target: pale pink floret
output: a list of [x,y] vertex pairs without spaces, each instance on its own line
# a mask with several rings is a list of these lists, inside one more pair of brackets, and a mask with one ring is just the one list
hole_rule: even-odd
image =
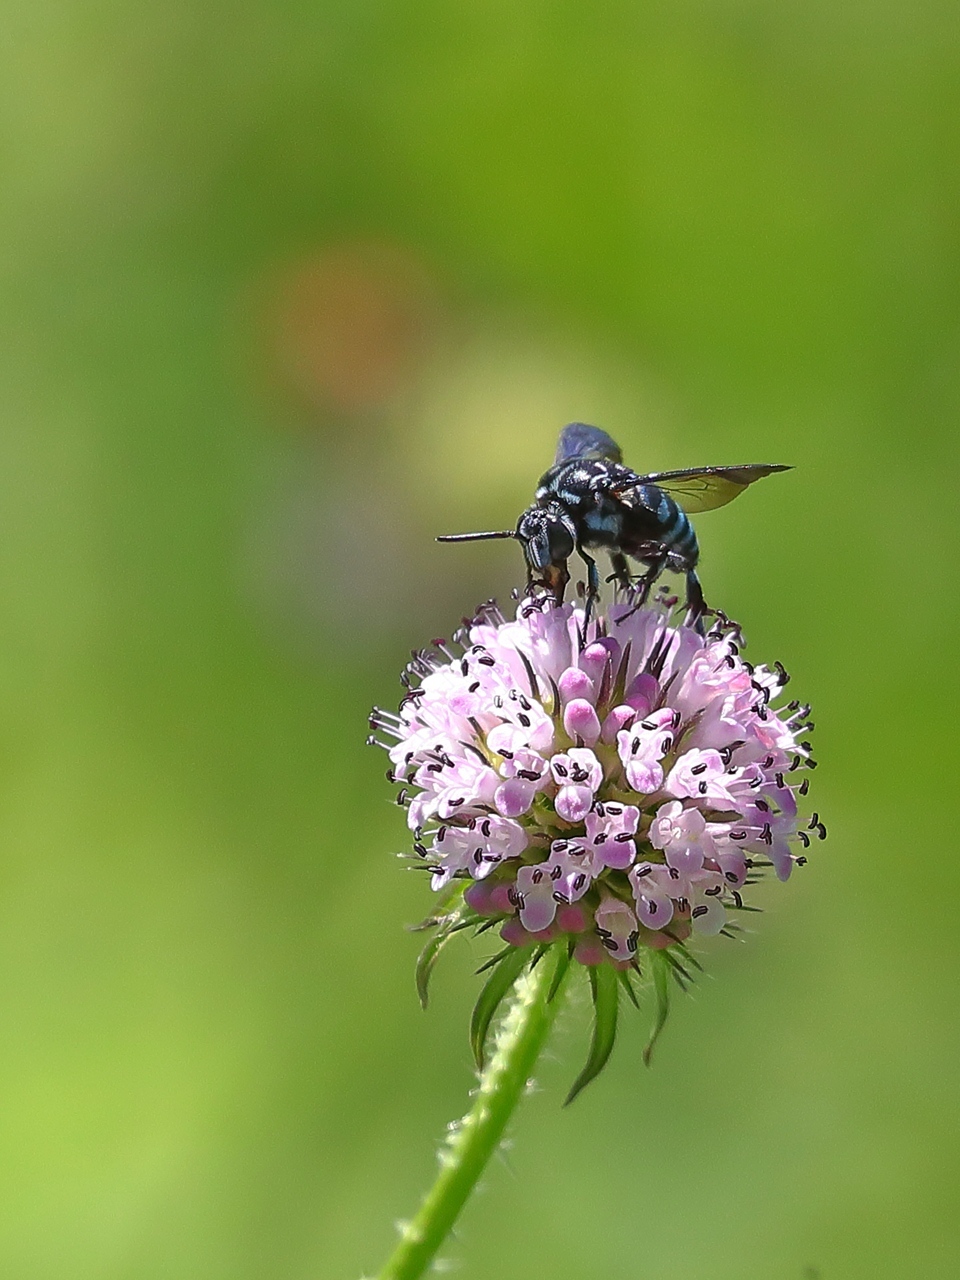
[[719,751],[695,749],[682,753],[666,779],[664,789],[669,795],[680,798],[689,798],[713,808],[734,809],[738,806],[734,792],[735,781],[740,777],[740,771],[727,765]]
[[[717,700],[722,701],[738,694],[750,699],[751,687],[751,677],[745,668],[736,663],[731,669],[729,662],[729,645],[722,640],[706,645],[701,651],[693,654],[687,667],[671,696],[672,703],[686,718],[697,712],[701,713]],[[757,701],[755,693],[750,701]]]
[[716,847],[702,812],[696,807],[685,808],[681,802],[673,801],[659,808],[649,830],[649,838],[653,847],[663,851],[668,865],[682,872],[693,872],[702,869],[705,859],[716,857]]
[[664,775],[662,761],[673,745],[676,716],[672,708],[667,707],[651,713],[642,720],[634,723],[630,729],[621,730],[617,735],[618,753],[624,766],[627,782],[635,791],[648,794],[655,792],[663,785]]
[[466,827],[445,825],[440,828],[434,840],[431,852],[442,862],[442,870],[433,876],[433,888],[442,888],[457,871],[465,870],[475,879],[484,879],[502,860],[517,857],[527,848],[528,840],[526,831],[517,823],[495,815],[488,815]]
[[519,899],[519,916],[524,928],[531,932],[538,932],[552,924],[557,911],[557,900],[555,896],[555,882],[560,876],[560,868],[545,862],[533,866],[525,865],[520,867],[517,874],[517,891]]
[[594,875],[595,864],[593,855],[584,842],[561,840],[553,842],[549,859],[551,867],[559,868],[559,874],[555,878],[555,890],[567,904],[575,902],[586,894],[591,886]]
[[637,918],[627,904],[619,899],[605,895],[595,912],[596,925],[602,944],[613,959],[621,961],[629,961],[636,952],[639,932]]
[[574,747],[567,752],[554,755],[550,760],[551,771],[559,789],[554,802],[557,813],[568,822],[574,823],[583,821],[593,804],[594,797],[603,780],[603,768],[591,749]]
[[526,705],[507,699],[499,711],[504,717],[504,721],[490,729],[486,736],[486,744],[491,752],[498,754],[514,753],[526,748],[546,755],[552,750],[555,733],[555,727],[553,721],[540,704],[525,699]]
[[504,759],[500,767],[500,773],[505,780],[498,786],[494,795],[494,803],[499,813],[506,817],[513,818],[519,817],[529,810],[538,792],[550,784],[551,778],[548,762],[539,754],[527,749],[522,749]]
[[748,870],[747,859],[743,849],[730,838],[731,825],[709,823],[708,829],[716,850],[715,860],[723,876],[728,888],[740,889],[746,881]]
[[470,812],[480,805],[492,805],[499,780],[493,769],[468,758],[459,760],[451,767],[436,768],[433,761],[420,767],[414,776],[415,783],[423,788],[422,792],[411,801],[408,817],[410,828],[416,830],[432,818],[448,820],[456,815]]
[[718,872],[700,871],[688,877],[692,927],[696,932],[709,936],[719,933],[727,921],[727,914],[721,898],[724,887],[722,875]]
[[632,865],[636,856],[636,845],[634,840],[641,812],[637,807],[609,801],[597,804],[591,812],[586,815],[584,845],[593,854],[593,875],[599,875],[606,866],[623,870]]
[[628,879],[636,902],[638,919],[646,928],[656,931],[670,923],[674,914],[674,894],[680,897],[677,885],[679,874],[662,865],[644,861],[636,864],[629,870]]

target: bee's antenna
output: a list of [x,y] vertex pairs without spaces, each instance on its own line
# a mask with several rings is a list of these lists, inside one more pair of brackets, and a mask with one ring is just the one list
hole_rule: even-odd
[[436,536],[436,542],[462,542],[484,540],[513,538],[517,537],[515,529],[510,531],[501,531],[481,532]]

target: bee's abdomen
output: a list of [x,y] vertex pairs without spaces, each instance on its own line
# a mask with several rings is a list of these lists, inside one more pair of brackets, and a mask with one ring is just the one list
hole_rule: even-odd
[[667,494],[660,492],[660,499],[657,509],[657,519],[660,527],[659,536],[663,545],[692,566],[697,562],[699,551],[696,535],[686,513]]

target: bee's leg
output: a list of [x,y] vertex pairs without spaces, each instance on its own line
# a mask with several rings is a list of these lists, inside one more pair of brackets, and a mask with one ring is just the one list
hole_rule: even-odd
[[566,566],[566,561],[562,566],[556,567],[553,575],[551,584],[555,600],[558,606],[563,603],[566,588],[570,580],[570,576]]
[[633,601],[631,609],[625,614],[624,618],[630,617],[646,603],[652,585],[662,573],[667,563],[667,553],[665,552],[654,560],[648,563],[647,571],[639,577],[633,591]]
[[613,572],[606,581],[614,581],[619,589],[628,595],[632,586],[632,579],[626,557],[620,552],[612,552],[610,558]]
[[532,597],[536,595],[535,588],[540,588],[559,605],[563,604],[564,595],[570,577],[565,561],[547,566],[541,576],[535,576],[532,572],[528,574],[528,591]]
[[637,594],[636,603],[638,608],[646,603],[653,585],[663,572],[667,564],[668,554],[666,551],[650,564],[646,573],[641,576],[637,584]]
[[584,618],[584,632],[589,622],[594,608],[599,599],[600,586],[599,577],[596,561],[582,550],[578,548],[578,552],[587,568],[587,588]]
[[700,582],[695,570],[691,568],[686,572],[686,592],[687,612],[684,619],[684,625],[693,627],[702,637],[705,633],[703,618],[708,611],[704,598]]

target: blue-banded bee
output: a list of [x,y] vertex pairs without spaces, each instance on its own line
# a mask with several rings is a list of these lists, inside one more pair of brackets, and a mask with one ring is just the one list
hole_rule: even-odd
[[[454,542],[513,537],[520,542],[526,560],[529,589],[542,588],[561,604],[570,576],[567,564],[575,550],[587,568],[586,606],[587,618],[598,600],[600,584],[596,562],[589,552],[600,549],[608,551],[613,572],[610,578],[639,605],[645,601],[653,584],[666,568],[686,576],[687,623],[702,631],[702,616],[708,611],[696,571],[700,549],[688,516],[726,505],[754,481],[790,467],[771,464],[697,468],[640,475],[623,465],[620,447],[601,428],[573,422],[561,430],[554,465],[541,477],[533,503],[520,517],[514,530],[441,536],[437,541]],[[646,570],[634,580],[627,557],[644,565]]]

